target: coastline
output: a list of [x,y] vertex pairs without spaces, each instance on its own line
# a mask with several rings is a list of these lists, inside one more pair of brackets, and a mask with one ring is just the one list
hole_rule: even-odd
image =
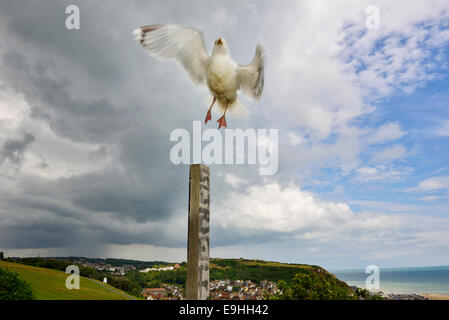
[[440,294],[424,293],[419,295],[422,296],[428,299],[433,300],[449,300],[449,295],[444,294]]
[[[382,292],[386,299],[399,300],[449,300],[449,266],[433,266],[429,267],[380,268],[379,287],[374,290]],[[364,269],[348,269],[346,270],[333,270],[332,273],[339,279],[346,282],[350,286],[356,286],[360,288],[366,288],[367,274]]]

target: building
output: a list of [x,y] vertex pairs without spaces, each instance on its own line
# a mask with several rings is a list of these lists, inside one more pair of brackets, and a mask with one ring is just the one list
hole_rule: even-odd
[[149,299],[150,298],[155,300],[159,300],[165,297],[166,295],[166,289],[162,288],[144,288],[142,292],[142,294],[145,298]]
[[167,267],[153,268],[148,268],[141,270],[140,271],[140,272],[145,273],[147,273],[151,271],[166,271],[173,270],[176,268],[173,266],[165,266]]

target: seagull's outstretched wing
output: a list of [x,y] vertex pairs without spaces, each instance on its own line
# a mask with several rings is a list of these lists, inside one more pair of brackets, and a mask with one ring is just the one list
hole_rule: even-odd
[[259,100],[262,94],[264,83],[264,53],[263,48],[259,45],[257,45],[255,55],[251,64],[244,66],[237,66],[237,85],[238,89],[242,90],[245,94],[255,99],[255,100]]
[[162,60],[167,60],[176,59],[185,69],[188,73],[191,79],[195,84],[200,85],[207,83],[207,74],[208,56],[205,50],[203,38],[201,32],[193,29],[172,25],[151,25],[138,28],[133,32],[135,39],[155,57]]

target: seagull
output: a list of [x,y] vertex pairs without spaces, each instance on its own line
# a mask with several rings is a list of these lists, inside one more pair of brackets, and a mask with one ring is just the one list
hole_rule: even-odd
[[262,94],[264,83],[264,49],[257,44],[255,55],[250,65],[238,65],[230,56],[227,42],[224,38],[220,37],[215,41],[213,50],[210,56],[206,52],[202,33],[196,29],[174,25],[150,25],[137,28],[133,33],[136,41],[146,48],[153,57],[162,60],[176,60],[185,69],[193,83],[198,86],[207,86],[213,97],[205,119],[206,125],[212,118],[211,113],[212,107],[216,104],[222,113],[222,117],[218,119],[219,128],[227,127],[226,114],[228,110],[232,116],[243,116],[249,113],[245,105],[238,100],[237,92],[241,91],[254,100],[259,100]]

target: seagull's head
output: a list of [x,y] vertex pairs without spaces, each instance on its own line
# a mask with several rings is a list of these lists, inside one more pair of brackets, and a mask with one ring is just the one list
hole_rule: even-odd
[[228,53],[228,47],[227,42],[224,38],[220,37],[215,41],[214,46],[213,52],[216,53]]
[[221,46],[224,45],[225,41],[225,39],[224,39],[222,37],[218,38],[215,42],[215,45]]

